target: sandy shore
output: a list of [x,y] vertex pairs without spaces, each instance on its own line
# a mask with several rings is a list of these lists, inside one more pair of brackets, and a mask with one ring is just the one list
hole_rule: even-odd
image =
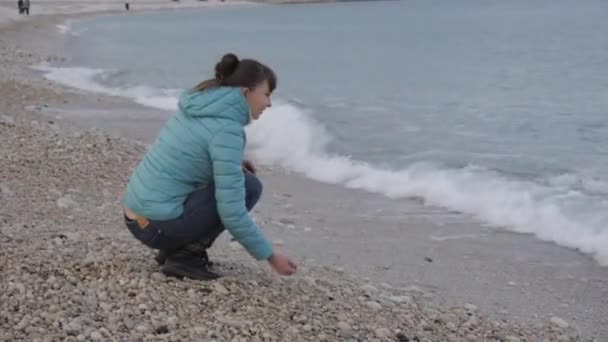
[[[0,287],[0,341],[110,340],[329,341],[558,341],[606,340],[608,272],[583,255],[521,235],[503,233],[464,221],[461,217],[409,201],[395,201],[361,192],[315,183],[267,166],[260,174],[266,186],[265,195],[254,215],[281,249],[296,254],[303,266],[297,276],[284,279],[273,274],[264,263],[256,263],[224,235],[211,253],[228,277],[213,283],[172,280],[159,273],[151,252],[135,241],[121,223],[120,199],[126,179],[166,114],[145,109],[118,98],[88,94],[49,83],[26,67],[44,61],[57,61],[63,57],[54,45],[57,25],[65,18],[49,14],[66,12],[52,2],[45,2],[47,16],[16,18],[5,14],[0,35]],[[91,8],[81,1],[82,12],[108,12],[108,8]],[[148,1],[149,9],[167,6]],[[131,114],[130,120],[119,120],[126,111]],[[86,127],[96,125],[114,134]]]

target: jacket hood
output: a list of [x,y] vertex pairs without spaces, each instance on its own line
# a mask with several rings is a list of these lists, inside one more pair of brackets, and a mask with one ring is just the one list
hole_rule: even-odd
[[246,99],[239,87],[217,87],[198,92],[186,91],[180,97],[178,104],[178,108],[185,116],[198,117],[209,117],[224,118],[237,121],[244,126],[250,122],[250,110]]

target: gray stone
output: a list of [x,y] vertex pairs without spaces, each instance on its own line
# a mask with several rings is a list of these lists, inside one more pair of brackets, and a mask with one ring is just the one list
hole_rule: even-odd
[[372,285],[370,284],[366,284],[362,286],[361,285],[361,290],[368,293],[374,293],[378,292],[378,289]]
[[93,331],[90,335],[91,339],[94,341],[100,341],[104,338],[103,337],[101,333],[97,331]]
[[388,337],[391,333],[389,329],[385,328],[379,328],[375,330],[375,334],[377,338],[383,339]]
[[347,323],[342,321],[337,323],[337,327],[342,337],[349,338],[353,336],[353,330],[351,326]]
[[521,342],[520,338],[519,338],[515,336],[507,336],[505,339],[506,342]]

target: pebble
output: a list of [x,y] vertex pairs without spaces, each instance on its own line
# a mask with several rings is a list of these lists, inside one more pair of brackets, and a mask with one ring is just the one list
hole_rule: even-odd
[[392,302],[400,304],[401,303],[410,303],[412,302],[412,298],[409,296],[391,296],[387,298]]
[[100,332],[96,331],[95,331],[91,333],[90,336],[93,341],[101,341],[103,338],[102,334]]
[[468,311],[472,312],[477,310],[478,309],[477,306],[476,306],[472,304],[469,303],[465,305],[464,308]]
[[70,321],[66,327],[66,331],[70,332],[71,333],[75,332],[79,332],[82,330],[82,326],[81,321],[79,318],[76,318],[71,321]]
[[375,330],[375,334],[377,338],[383,339],[388,337],[391,333],[389,329],[385,328],[379,328]]
[[230,293],[228,289],[221,284],[219,283],[215,283],[214,286],[214,290],[220,294],[224,295],[228,295]]
[[177,324],[179,320],[178,319],[176,316],[172,316],[167,319],[167,325],[171,327],[175,327]]
[[552,317],[550,320],[551,323],[562,329],[566,329],[570,326],[569,325],[566,321],[561,318],[557,317]]
[[305,276],[303,279],[306,285],[313,287],[316,286],[316,280],[313,278],[309,276]]
[[519,337],[513,336],[507,336],[505,339],[506,342],[521,342],[521,339]]
[[337,323],[337,327],[342,337],[349,338],[353,336],[353,330],[351,326],[347,323],[342,321]]
[[139,332],[144,333],[149,332],[151,330],[149,326],[141,324],[141,325],[136,326],[135,330]]
[[454,332],[457,330],[457,326],[453,322],[450,322],[446,323],[446,328],[451,331]]
[[8,196],[10,196],[14,195],[14,192],[10,190],[10,189],[7,184],[0,183],[0,194]]
[[78,208],[79,204],[72,199],[68,194],[67,196],[61,197],[57,200],[57,205],[58,207],[63,209]]
[[373,310],[375,310],[377,311],[382,309],[382,305],[380,303],[373,301],[368,301],[366,304],[367,307]]
[[378,289],[372,285],[370,284],[366,284],[361,287],[361,289],[362,291],[370,293],[374,293],[378,292]]

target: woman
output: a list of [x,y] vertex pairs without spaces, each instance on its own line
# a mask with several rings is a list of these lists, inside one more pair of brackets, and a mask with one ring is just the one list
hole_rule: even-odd
[[126,225],[133,235],[148,247],[159,250],[156,260],[162,265],[162,270],[166,275],[202,280],[217,279],[220,275],[212,271],[206,251],[225,228],[256,260],[267,260],[276,272],[282,275],[290,275],[296,272],[296,264],[288,257],[273,252],[272,246],[248,214],[261,196],[262,186],[251,163],[243,160],[245,141],[244,126],[259,118],[265,109],[271,105],[270,96],[276,85],[275,73],[268,67],[252,59],[239,60],[234,54],[225,54],[215,68],[215,78],[205,81],[181,96],[176,114],[169,119],[154,142],[132,174],[124,195]]

